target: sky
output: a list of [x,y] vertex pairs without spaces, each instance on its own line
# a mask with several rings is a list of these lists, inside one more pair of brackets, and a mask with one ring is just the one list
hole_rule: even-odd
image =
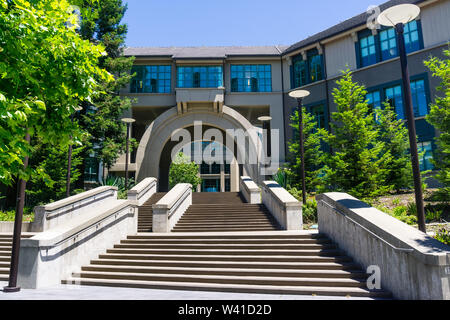
[[347,19],[366,11],[370,5],[379,5],[387,0],[227,0],[223,1],[215,0],[124,0],[128,5],[128,10],[122,22],[128,24],[128,33],[126,45],[130,47],[208,46],[253,46],[276,45],[291,45]]

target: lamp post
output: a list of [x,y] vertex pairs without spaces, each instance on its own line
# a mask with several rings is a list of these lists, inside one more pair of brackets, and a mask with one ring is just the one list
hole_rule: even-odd
[[399,51],[405,100],[405,113],[407,117],[410,145],[411,159],[413,171],[415,193],[419,230],[426,233],[426,228],[422,188],[418,150],[416,140],[416,133],[414,113],[413,108],[409,73],[408,68],[408,64],[404,36],[404,28],[405,24],[415,19],[420,13],[420,7],[410,4],[404,4],[392,7],[384,11],[378,16],[377,20],[380,25],[394,27],[396,31]]
[[[72,143],[69,144],[68,161],[67,173],[66,186],[66,197],[69,197],[70,195],[70,185],[71,179],[72,153]],[[75,110],[77,112],[82,110],[82,107],[76,107]],[[73,124],[75,114],[74,113],[71,116],[71,120]]]
[[122,122],[126,123],[127,127],[126,146],[126,152],[125,171],[125,187],[127,191],[128,189],[128,177],[129,173],[128,173],[129,153],[129,141],[130,129],[130,125],[135,122],[135,120],[131,118],[124,118],[123,117]]
[[[22,227],[23,213],[25,202],[25,193],[26,185],[27,181],[23,179],[19,179],[18,186],[19,189],[18,194],[14,224],[13,244],[12,247],[9,280],[8,286],[3,288],[3,292],[8,293],[19,292],[21,288],[17,286],[17,281],[19,258],[20,246]],[[24,170],[28,168],[29,157],[27,156],[24,160]],[[28,132],[26,135],[26,141],[29,145],[30,141],[30,135]]]
[[306,175],[305,171],[304,150],[304,141],[303,118],[303,99],[311,94],[310,92],[305,90],[297,90],[289,93],[289,96],[296,99],[298,103],[299,125],[299,135],[300,149],[301,169],[302,187],[302,191],[303,203],[306,204]]

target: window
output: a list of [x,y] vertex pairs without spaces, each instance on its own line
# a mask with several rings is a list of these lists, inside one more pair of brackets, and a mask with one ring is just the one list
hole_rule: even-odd
[[428,106],[426,93],[425,88],[425,82],[422,78],[421,80],[412,81],[411,84],[412,99],[414,111],[414,116],[417,117],[423,117],[427,115],[428,113]]
[[136,73],[136,76],[132,79],[130,89],[131,93],[171,93],[171,66],[157,65],[152,66],[133,66],[132,73]]
[[419,142],[418,145],[418,151],[420,156],[419,160],[420,164],[420,170],[422,171],[433,170],[434,168],[433,164],[432,163],[433,156],[432,151],[432,143],[428,141],[429,142]]
[[390,59],[396,57],[398,54],[397,47],[397,43],[396,32],[393,27],[389,29],[380,32],[379,36],[380,36],[381,55],[381,59],[382,61]]
[[299,55],[293,58],[292,73],[292,84],[293,88],[301,87],[310,83],[318,81],[323,80],[324,76],[323,61],[322,55],[319,54],[317,49],[311,49],[306,54],[306,60],[303,60],[303,55]]
[[390,87],[385,89],[385,96],[388,101],[388,102],[393,108],[397,114],[398,119],[405,119],[403,102],[402,89],[400,85],[396,85],[398,86]]
[[419,30],[419,25],[418,21],[414,20],[405,25],[404,32],[405,44],[407,53],[413,52],[421,49],[420,37]]
[[96,158],[90,157],[85,159],[85,163],[84,180],[87,182],[98,182],[99,166],[99,162]]
[[371,35],[362,38],[361,37],[359,41],[360,51],[360,55],[361,59],[360,63],[361,67],[369,66],[378,62],[376,52],[375,36]]
[[368,101],[369,106],[371,110],[369,111],[373,111],[376,109],[380,109],[381,107],[381,96],[380,91],[374,91],[369,93],[365,96]]
[[[394,27],[380,31],[377,35],[373,36],[370,30],[364,30],[359,33],[359,40],[357,50],[359,67],[363,67],[375,64],[379,62],[391,59],[397,57],[399,53],[397,46],[397,34]],[[409,53],[422,49],[421,32],[421,26],[420,21],[413,20],[404,26],[404,35],[406,50]]]
[[326,128],[325,117],[325,108],[323,104],[320,105],[309,107],[309,112],[315,117],[317,128]]
[[318,54],[317,50],[313,50],[308,53],[308,60],[310,75],[310,81],[313,82],[318,81],[323,79],[322,64],[322,56]]
[[307,80],[308,76],[307,69],[307,62],[301,59],[297,59],[297,60],[293,62],[293,76],[294,86],[295,88],[304,86],[308,83]]
[[178,67],[178,75],[177,86],[180,88],[217,88],[223,86],[223,71],[222,66],[187,66],[185,67]]
[[271,65],[231,65],[231,92],[272,92],[272,84]]

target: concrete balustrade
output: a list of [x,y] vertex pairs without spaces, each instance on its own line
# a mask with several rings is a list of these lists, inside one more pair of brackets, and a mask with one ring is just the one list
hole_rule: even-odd
[[244,197],[247,202],[251,204],[261,204],[262,200],[261,199],[261,190],[257,185],[251,178],[246,176],[242,176],[241,178],[240,176],[240,191],[241,193]]
[[81,215],[67,215],[68,218],[57,226],[28,239],[21,239],[18,281],[18,285],[27,289],[36,289],[60,284],[62,280],[70,277],[73,272],[79,272],[82,265],[88,263],[116,243],[126,238],[126,236],[137,232],[137,214],[136,205],[127,200],[116,200],[96,207],[90,206],[91,210]]
[[365,268],[376,265],[380,271],[381,287],[391,292],[397,299],[420,300],[431,299],[435,300],[450,299],[450,247],[440,242],[412,227],[388,215],[345,193],[328,193],[317,196],[318,208],[319,231],[329,237],[344,251]]
[[103,207],[108,206],[109,204],[117,199],[117,187],[107,186],[103,186],[56,202],[43,206],[38,206],[34,208],[35,216],[34,222],[31,223],[28,232],[43,232],[49,229],[54,228],[64,223],[94,210],[98,211],[102,211]]
[[152,206],[153,208],[153,224],[152,228],[154,233],[169,233],[184,213],[192,203],[192,184],[178,184],[167,193],[162,199]]
[[128,200],[133,201],[136,205],[141,206],[147,202],[157,191],[157,179],[150,177],[145,179],[133,188],[128,191],[127,196]]
[[264,181],[262,188],[262,202],[272,214],[282,228],[286,230],[303,230],[302,209],[302,204],[285,189],[280,186],[279,184],[274,181]]

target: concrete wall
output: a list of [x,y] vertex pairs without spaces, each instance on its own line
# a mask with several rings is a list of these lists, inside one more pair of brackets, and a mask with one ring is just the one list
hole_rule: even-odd
[[381,274],[381,287],[391,292],[395,298],[413,300],[450,300],[450,246],[445,245],[414,228],[370,206],[347,194],[339,193],[329,193],[317,196],[318,208],[319,232],[329,237],[347,254],[364,268],[371,266],[379,266]]
[[250,177],[243,176],[239,178],[240,182],[240,191],[243,196],[247,202],[247,203],[254,204],[260,204],[262,203],[261,196],[261,189],[257,186],[255,182],[252,181]]

